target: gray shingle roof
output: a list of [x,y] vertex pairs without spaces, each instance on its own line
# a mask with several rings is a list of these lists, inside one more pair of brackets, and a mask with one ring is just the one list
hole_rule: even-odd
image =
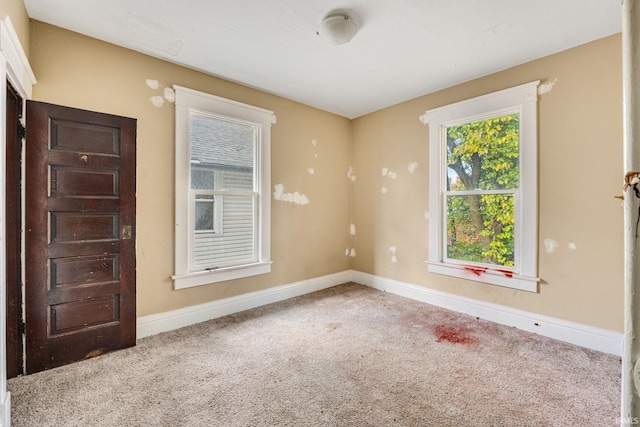
[[201,165],[210,165],[215,167],[239,169],[252,169],[254,160],[254,129],[250,126],[208,117],[193,115],[190,121],[191,160],[199,161]]

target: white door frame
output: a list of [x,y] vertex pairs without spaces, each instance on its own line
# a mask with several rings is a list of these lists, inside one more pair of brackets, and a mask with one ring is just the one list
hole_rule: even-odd
[[6,85],[7,79],[24,100],[31,99],[33,86],[36,80],[24,51],[9,16],[0,21],[0,425],[10,426],[10,394],[7,390],[6,385],[7,372],[6,367],[6,250],[5,246],[6,236],[6,208],[5,204],[6,198],[6,132],[7,128],[6,117],[7,113],[6,106]]

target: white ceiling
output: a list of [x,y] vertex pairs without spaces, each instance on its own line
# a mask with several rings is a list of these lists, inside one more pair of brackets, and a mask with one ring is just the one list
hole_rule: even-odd
[[[32,18],[103,40],[350,118],[354,118],[379,109],[616,33],[621,31],[621,0],[169,0],[24,0],[28,14]],[[321,20],[331,12],[346,12],[359,26],[359,33],[348,44],[333,46],[324,43],[314,32]]]

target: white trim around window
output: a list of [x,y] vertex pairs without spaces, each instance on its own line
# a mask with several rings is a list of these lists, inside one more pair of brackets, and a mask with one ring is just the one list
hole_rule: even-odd
[[[271,111],[182,87],[174,86],[176,95],[175,208],[175,273],[172,277],[175,289],[179,289],[209,284],[267,273],[271,272],[270,245],[270,144],[271,126],[275,121],[275,114]],[[249,125],[256,133],[253,162],[254,179],[253,190],[248,193],[254,198],[254,245],[253,256],[237,262],[224,263],[219,266],[196,267],[194,263],[194,211],[192,205],[194,200],[190,182],[191,156],[190,128],[191,118],[193,115],[217,117],[232,122]],[[216,191],[216,199],[237,196],[234,192]],[[222,226],[218,215],[214,226],[219,233]],[[217,200],[216,212],[223,203]]]
[[[537,275],[538,248],[537,135],[537,90],[539,80],[523,85],[426,111],[420,118],[423,123],[429,125],[429,163],[430,169],[429,182],[429,207],[430,211],[428,268],[430,272],[475,281],[527,291],[537,292],[539,279]],[[471,122],[501,115],[508,112],[517,112],[520,116],[519,145],[520,167],[520,179],[519,188],[515,191],[514,258],[514,267],[509,268],[450,260],[446,255],[446,203],[445,199],[447,171],[446,162],[446,128],[451,125]]]

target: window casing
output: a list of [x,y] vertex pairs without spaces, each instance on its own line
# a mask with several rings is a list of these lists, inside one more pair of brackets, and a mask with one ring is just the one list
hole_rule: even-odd
[[174,288],[178,289],[246,277],[270,272],[270,129],[275,120],[273,112],[178,86],[174,86],[176,97],[175,260]]
[[538,288],[537,267],[538,242],[537,233],[537,89],[539,81],[426,111],[420,118],[422,122],[429,125],[429,163],[430,167],[429,202],[430,215],[428,268],[430,272],[524,290],[536,292]]

